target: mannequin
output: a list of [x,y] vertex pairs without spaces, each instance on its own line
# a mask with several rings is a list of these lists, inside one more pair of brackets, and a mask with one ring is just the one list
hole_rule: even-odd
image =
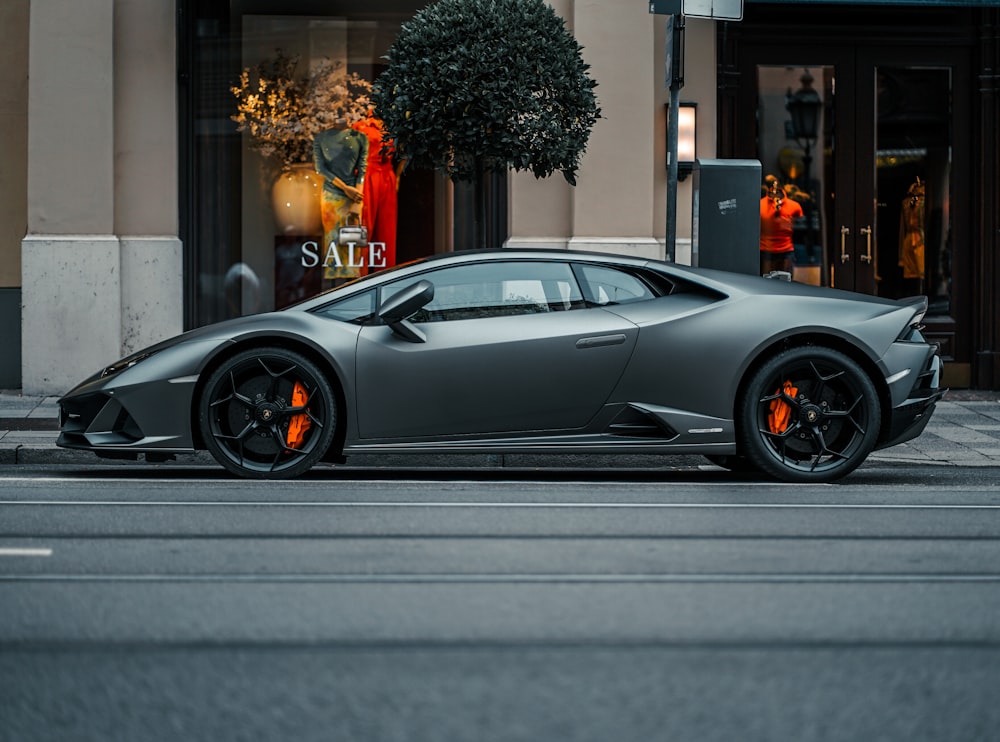
[[917,289],[922,292],[922,284],[925,274],[925,187],[919,176],[914,183],[910,186],[902,204],[900,227],[899,260],[898,264],[902,267],[904,279],[915,279],[922,283]]
[[352,128],[366,135],[369,141],[367,168],[364,184],[364,202],[363,223],[367,227],[370,241],[384,244],[385,265],[370,266],[370,270],[396,265],[397,195],[400,175],[405,167],[405,161],[394,161],[394,151],[391,147],[384,155],[383,148],[385,144],[383,122],[370,111],[368,117],[355,123]]
[[763,275],[773,271],[792,272],[794,260],[794,245],[792,239],[794,220],[803,216],[803,210],[800,204],[788,198],[780,183],[772,174],[766,177],[767,193],[760,199],[760,270]]
[[[324,233],[324,244],[329,250],[335,241],[337,229],[347,224],[350,219],[360,224],[364,194],[364,185],[369,147],[368,137],[348,127],[345,119],[337,119],[333,127],[318,134],[314,140],[314,159],[316,170],[324,177],[321,210]],[[325,266],[324,278],[338,282],[355,278],[366,273],[362,251],[350,251],[348,247],[335,246],[338,258],[334,264]]]

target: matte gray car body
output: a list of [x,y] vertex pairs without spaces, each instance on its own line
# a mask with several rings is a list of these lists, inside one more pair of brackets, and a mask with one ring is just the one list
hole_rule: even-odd
[[[852,471],[871,450],[919,436],[940,395],[938,351],[918,331],[926,299],[896,301],[794,283],[621,256],[563,251],[504,250],[453,253],[386,270],[280,311],[239,318],[194,330],[125,358],[79,384],[61,399],[61,446],[91,450],[100,455],[161,458],[208,448],[230,471],[249,476],[294,476],[318,460],[339,461],[358,452],[581,452],[702,453],[724,463],[742,462],[789,481],[830,480]],[[461,297],[464,286],[453,287],[458,268],[470,268],[497,277],[496,303],[440,299],[442,311],[417,313],[444,290]],[[311,435],[328,434],[306,457],[288,426],[304,424]],[[642,286],[620,302],[607,297],[618,280]],[[792,428],[764,421],[776,405],[787,405]],[[759,372],[780,356],[799,376],[782,368],[763,380]],[[550,300],[518,296],[533,289],[538,275]],[[298,379],[302,388],[297,407],[289,384]],[[258,369],[250,358],[257,349],[266,350]],[[771,396],[790,380],[777,403]],[[396,317],[401,302],[408,317]],[[812,459],[801,446],[816,448]]]

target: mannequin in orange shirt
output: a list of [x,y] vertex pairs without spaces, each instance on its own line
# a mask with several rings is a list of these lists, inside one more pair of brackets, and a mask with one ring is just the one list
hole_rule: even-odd
[[760,267],[762,275],[774,271],[783,271],[791,273],[793,268],[794,246],[792,239],[794,220],[803,216],[803,208],[795,201],[787,198],[784,190],[774,176],[767,176],[768,192],[760,201]]

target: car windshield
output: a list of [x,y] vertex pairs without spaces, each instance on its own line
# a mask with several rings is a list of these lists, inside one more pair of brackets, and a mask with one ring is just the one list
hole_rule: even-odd
[[355,278],[347,282],[325,290],[319,293],[304,298],[292,304],[283,307],[280,311],[292,310],[303,304],[315,302],[318,297],[325,297],[331,300],[335,299],[337,293],[349,288],[355,288],[359,285],[373,280],[377,278],[382,278],[399,270],[424,260],[425,259],[421,259],[400,264]]

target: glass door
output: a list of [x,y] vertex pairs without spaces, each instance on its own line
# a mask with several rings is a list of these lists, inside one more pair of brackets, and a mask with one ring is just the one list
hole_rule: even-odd
[[[837,137],[835,100],[837,79],[843,65],[808,63],[798,64],[761,64],[756,66],[758,135],[756,145],[764,179],[761,195],[761,248],[764,253],[783,236],[790,237],[793,246],[792,271],[794,280],[817,285],[829,285],[834,278],[830,261],[834,257],[835,247],[827,232],[834,219],[831,209],[836,191],[836,158]],[[812,120],[806,123],[793,119],[789,110],[802,100],[809,100],[805,114]]]
[[776,215],[787,213],[794,253],[792,272],[797,281],[895,298],[921,295],[928,296],[927,334],[942,345],[942,355],[950,362],[949,383],[961,386],[968,371],[967,333],[960,319],[963,313],[961,247],[968,234],[968,187],[959,176],[967,170],[967,144],[955,131],[956,110],[969,105],[955,79],[963,72],[961,59],[952,59],[948,50],[886,49],[848,44],[802,48],[746,46],[742,77],[756,83],[740,87],[740,108],[753,111],[755,127],[734,137],[741,151],[760,159],[765,180],[761,193],[762,247],[775,245],[772,233],[779,228]]
[[952,74],[950,68],[876,65],[873,70],[875,87],[874,222],[868,230],[860,234],[859,257],[871,270],[865,288],[876,295],[897,298],[916,295],[927,295],[932,306],[929,315],[949,314],[952,298],[951,180],[953,150],[951,120]]

